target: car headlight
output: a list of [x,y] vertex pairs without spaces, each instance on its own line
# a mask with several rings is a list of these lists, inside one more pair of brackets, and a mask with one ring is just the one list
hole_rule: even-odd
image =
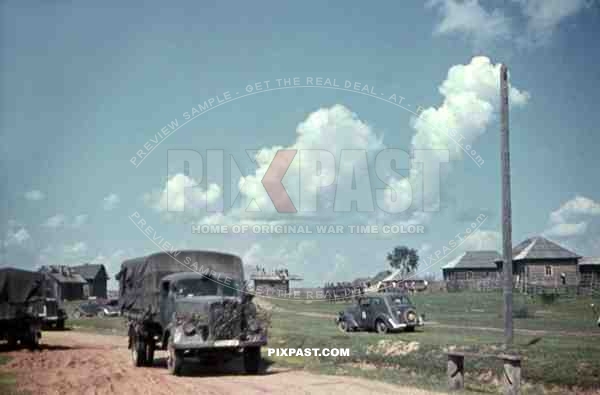
[[414,322],[416,319],[416,314],[413,312],[409,312],[407,315],[407,321],[412,322]]

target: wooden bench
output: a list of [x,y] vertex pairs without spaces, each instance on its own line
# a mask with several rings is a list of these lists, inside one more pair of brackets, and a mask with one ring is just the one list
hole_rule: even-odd
[[477,358],[491,358],[503,360],[503,380],[504,394],[509,395],[515,395],[520,394],[521,370],[521,356],[506,354],[488,354],[465,352],[456,351],[458,352],[447,352],[448,359],[447,364],[447,373],[449,390],[452,391],[462,390],[464,387],[464,360],[466,356]]

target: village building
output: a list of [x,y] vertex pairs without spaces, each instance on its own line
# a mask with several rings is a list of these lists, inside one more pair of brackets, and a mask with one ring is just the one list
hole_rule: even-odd
[[378,285],[378,289],[388,292],[397,292],[409,291],[413,292],[426,290],[428,284],[426,280],[409,275],[405,279],[403,276],[404,273],[402,269],[398,269],[383,279],[381,281]]
[[[578,262],[581,257],[575,253],[541,236],[537,236],[525,240],[513,248],[513,271],[515,288],[527,293],[536,293],[540,291],[551,289],[564,291],[578,286],[579,281],[578,268]],[[500,270],[502,267],[502,262],[500,258],[497,263]]]
[[451,261],[442,268],[443,274],[444,281],[476,280],[480,279],[497,278],[499,270],[496,262],[502,258],[497,251],[491,250],[483,250],[481,251],[466,251]]
[[290,275],[287,269],[280,269],[269,272],[263,269],[257,268],[257,270],[250,275],[250,279],[254,281],[254,294],[261,296],[269,296],[276,297],[280,296],[284,297],[290,294],[290,281],[298,281],[303,279],[296,275]]
[[595,290],[600,289],[600,257],[581,257],[578,262],[579,274],[579,283],[581,291],[585,292],[586,291],[592,292]]
[[73,266],[72,269],[82,276],[86,280],[86,284],[84,287],[84,294],[89,297],[93,297],[105,299],[107,298],[107,282],[109,278],[105,267],[101,264],[83,264],[85,265]]
[[46,282],[48,289],[48,294],[59,300],[79,300],[84,299],[87,297],[84,292],[84,288],[87,284],[87,282],[81,275],[74,271],[71,267],[62,265],[53,265],[49,266],[42,266],[40,272],[44,273],[46,277]]
[[499,269],[496,263],[501,257],[497,251],[491,250],[482,250],[480,251],[466,251],[448,263],[442,268],[444,280],[448,291],[456,291],[469,289],[482,290],[496,289],[499,285]]

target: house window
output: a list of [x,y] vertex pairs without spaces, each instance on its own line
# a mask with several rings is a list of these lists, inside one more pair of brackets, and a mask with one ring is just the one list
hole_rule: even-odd
[[552,266],[548,265],[546,266],[545,267],[545,276],[552,276]]
[[470,280],[473,278],[473,272],[469,271],[468,273],[467,271],[467,279]]

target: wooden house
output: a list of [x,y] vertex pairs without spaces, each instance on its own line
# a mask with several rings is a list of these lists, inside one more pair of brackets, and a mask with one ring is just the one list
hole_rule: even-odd
[[105,299],[107,298],[107,284],[108,276],[104,265],[100,264],[83,264],[85,265],[75,266],[71,268],[83,277],[86,282],[84,292],[88,297],[93,297]]
[[[578,262],[581,257],[575,253],[541,236],[537,236],[525,240],[513,248],[513,270],[515,287],[525,292],[534,292],[546,289],[563,290],[571,287],[576,288],[579,282],[578,267]],[[498,268],[502,268],[502,260],[497,260]]]

